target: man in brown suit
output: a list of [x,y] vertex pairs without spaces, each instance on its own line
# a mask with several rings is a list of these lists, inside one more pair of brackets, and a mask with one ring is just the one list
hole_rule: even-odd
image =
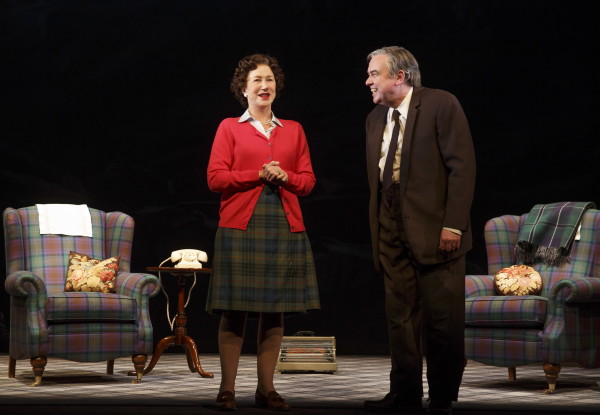
[[[398,411],[406,413],[422,410],[422,360],[426,357],[429,401],[428,414],[451,414],[453,401],[457,399],[464,366],[464,296],[465,256],[472,243],[469,214],[474,192],[475,176],[475,156],[467,119],[456,97],[445,91],[422,87],[418,64],[411,52],[396,46],[379,49],[368,55],[368,76],[366,84],[371,90],[375,107],[366,119],[366,155],[368,179],[370,189],[369,216],[375,269],[383,271],[388,332],[392,365],[390,375],[390,391],[383,399],[364,402],[365,409],[382,412]],[[390,142],[397,142],[397,149],[389,151],[391,158],[385,168]]]

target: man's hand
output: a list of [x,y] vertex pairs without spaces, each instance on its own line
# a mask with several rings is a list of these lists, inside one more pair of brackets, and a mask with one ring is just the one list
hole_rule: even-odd
[[442,254],[447,255],[451,253],[456,252],[460,247],[461,235],[457,234],[446,229],[442,229],[440,239],[439,249]]

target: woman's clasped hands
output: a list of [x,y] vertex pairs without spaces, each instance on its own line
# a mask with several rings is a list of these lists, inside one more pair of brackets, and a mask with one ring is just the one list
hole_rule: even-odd
[[279,161],[271,161],[271,162],[264,164],[259,172],[259,176],[262,180],[274,185],[279,186],[283,186],[288,180],[288,174],[284,170],[279,167]]

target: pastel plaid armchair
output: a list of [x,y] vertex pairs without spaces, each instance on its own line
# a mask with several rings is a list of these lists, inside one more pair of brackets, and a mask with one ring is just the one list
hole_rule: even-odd
[[[80,362],[107,361],[107,373],[112,375],[115,357],[132,356],[136,375],[133,384],[141,381],[145,364],[153,346],[153,331],[149,311],[149,299],[158,293],[161,284],[155,275],[130,272],[134,221],[129,215],[119,212],[105,212],[90,208],[93,237],[40,234],[38,210],[34,206],[18,209],[6,208],[3,215],[7,276],[4,287],[10,296],[9,377],[15,377],[16,360],[29,358],[35,377],[34,386],[39,386],[49,355]],[[86,292],[65,292],[65,287],[70,251],[87,254],[94,258],[121,257],[115,284],[116,293]]]
[[466,307],[465,350],[467,358],[484,364],[509,368],[509,379],[516,379],[516,366],[538,363],[542,364],[549,387],[547,393],[554,392],[561,364],[572,363],[585,368],[600,368],[600,210],[588,209],[581,219],[580,239],[573,242],[570,263],[560,266],[533,265],[543,279],[542,291],[537,295],[515,296],[499,296],[494,290],[494,275],[503,268],[517,264],[514,249],[526,216],[505,215],[490,220],[486,223],[484,231],[488,260],[488,275],[470,275],[466,277]]

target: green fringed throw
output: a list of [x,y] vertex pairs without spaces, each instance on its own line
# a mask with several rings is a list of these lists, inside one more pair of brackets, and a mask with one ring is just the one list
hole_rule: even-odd
[[518,241],[515,247],[515,254],[520,263],[530,265],[540,263],[557,266],[570,262],[570,251],[581,219],[586,210],[595,207],[594,202],[559,202],[557,203],[535,205],[526,217],[525,222],[520,231]]

